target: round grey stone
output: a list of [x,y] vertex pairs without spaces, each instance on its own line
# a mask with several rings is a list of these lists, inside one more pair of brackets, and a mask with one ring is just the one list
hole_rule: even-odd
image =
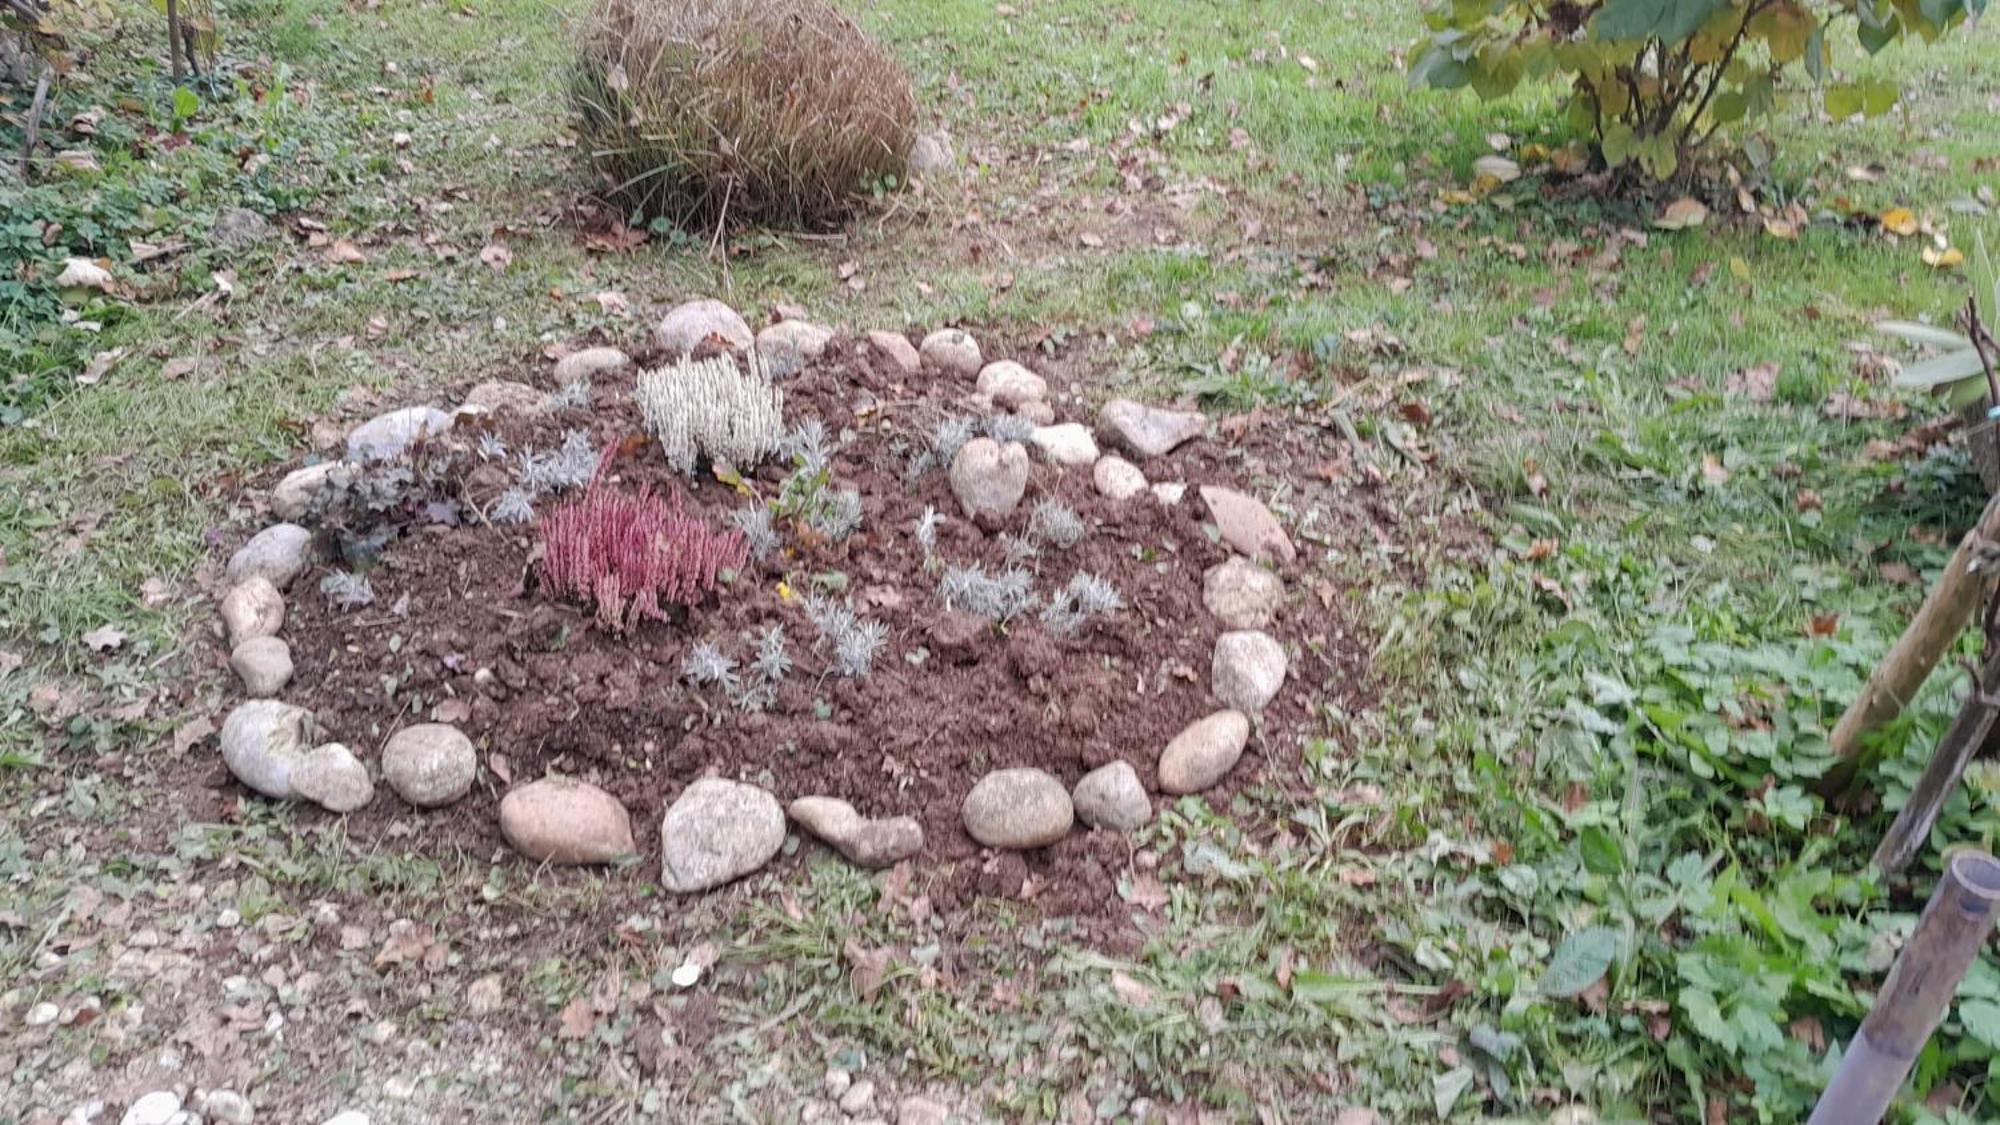
[[261,576],[254,576],[231,587],[220,603],[220,612],[233,650],[244,643],[258,638],[275,636],[282,629],[286,614],[285,602],[278,590],[269,580]]
[[517,381],[494,380],[479,383],[467,393],[460,410],[465,411],[530,415],[541,413],[546,407],[547,396],[535,387]]
[[337,467],[335,462],[327,462],[292,470],[272,488],[270,501],[272,513],[282,520],[295,522],[305,517],[313,502],[329,483]]
[[686,302],[669,311],[656,327],[654,333],[655,344],[676,358],[692,353],[707,340],[715,338],[737,352],[747,352],[754,346],[754,336],[747,322],[732,308],[718,300],[703,298]]
[[1222,624],[1233,630],[1262,629],[1272,621],[1283,598],[1283,585],[1278,576],[1246,558],[1235,556],[1205,571],[1203,583],[1203,603]]
[[907,159],[907,169],[913,176],[922,177],[935,175],[950,170],[955,162],[952,142],[949,134],[941,131],[921,132],[913,143]]
[[1248,718],[1240,712],[1229,710],[1215,713],[1191,724],[1173,739],[1162,752],[1158,768],[1159,785],[1164,792],[1177,795],[1201,792],[1220,782],[1239,760],[1247,743],[1250,728]]
[[382,772],[391,789],[409,804],[425,808],[439,807],[457,802],[470,791],[477,774],[477,753],[470,739],[455,727],[441,723],[424,723],[406,727],[389,738],[382,755]]
[[266,216],[247,208],[237,207],[225,211],[217,217],[210,230],[210,240],[217,247],[227,250],[246,250],[269,238],[272,227]]
[[928,1097],[920,1095],[905,1096],[897,1105],[896,1125],[949,1125],[949,1111],[940,1103]]
[[690,784],[667,811],[662,821],[663,886],[677,893],[695,893],[726,884],[760,869],[776,855],[785,839],[785,813],[774,796],[756,786],[723,779],[702,779]]
[[558,383],[567,385],[579,379],[593,377],[605,372],[621,370],[631,365],[632,361],[624,351],[614,347],[601,346],[582,349],[565,356],[556,363],[554,377]]
[[251,638],[236,646],[230,655],[230,666],[242,682],[246,694],[253,699],[271,698],[281,692],[293,675],[294,667],[288,644],[275,636],[266,635]]
[[207,1093],[201,1103],[201,1113],[217,1125],[251,1125],[255,1116],[254,1109],[248,1099],[241,1094],[230,1090],[214,1090]]
[[875,819],[863,818],[848,801],[826,796],[808,796],[795,799],[788,808],[788,815],[814,836],[826,843],[856,865],[873,869],[889,867],[920,852],[925,842],[921,824],[910,816]]
[[134,1101],[120,1118],[120,1125],[167,1125],[181,1112],[181,1098],[172,1091],[162,1090],[148,1093]]
[[965,443],[954,457],[949,474],[953,491],[967,517],[989,528],[1003,523],[1021,503],[1030,475],[1030,462],[1025,448],[1018,443],[1001,444],[989,438],[979,437]]
[[1206,418],[1198,413],[1172,411],[1144,405],[1128,399],[1113,399],[1101,409],[1099,419],[1109,444],[1142,458],[1161,456],[1203,433],[1206,427]]
[[1128,762],[1117,760],[1091,771],[1079,780],[1072,793],[1072,800],[1077,817],[1088,826],[1127,832],[1140,827],[1151,819],[1152,811],[1150,800],[1134,768]]
[[921,357],[933,365],[949,373],[967,378],[975,377],[982,368],[982,357],[978,342],[968,333],[958,328],[944,328],[926,335],[919,348]]
[[1056,777],[1035,768],[1009,768],[991,772],[974,785],[962,804],[962,819],[969,835],[983,846],[1022,851],[1046,846],[1063,838],[1074,824],[1074,811],[1068,791]]
[[636,852],[629,814],[619,801],[601,788],[568,778],[548,777],[515,788],[502,799],[499,812],[501,833],[511,847],[530,860],[560,865],[606,864]]
[[906,375],[913,375],[921,371],[921,357],[916,347],[902,334],[883,330],[874,330],[867,333],[868,343],[888,358]]
[[756,334],[755,347],[760,357],[768,363],[778,365],[779,370],[822,357],[836,335],[830,329],[797,319],[786,319],[765,327]]
[[402,456],[420,438],[434,438],[449,432],[454,422],[454,416],[432,406],[419,405],[386,412],[354,428],[348,435],[346,445],[348,458],[357,461],[393,460]]
[[225,765],[239,781],[262,795],[278,799],[294,799],[299,795],[292,782],[292,772],[312,745],[317,731],[311,711],[273,700],[256,700],[239,705],[225,719],[218,739]]
[[1059,425],[1038,427],[1029,440],[1054,463],[1067,467],[1074,467],[1093,464],[1099,456],[1099,450],[1088,428],[1078,423],[1067,423]]
[[257,533],[229,559],[225,572],[226,580],[233,585],[255,577],[263,577],[282,592],[309,564],[312,535],[306,528],[290,523],[278,523]]
[[1005,360],[985,364],[977,376],[976,393],[988,396],[998,407],[1013,409],[1026,402],[1046,400],[1048,388],[1045,379],[1017,362]]
[[1107,455],[1099,458],[1093,468],[1093,483],[1099,494],[1116,501],[1123,501],[1131,498],[1146,490],[1148,483],[1143,471],[1133,464],[1115,455]]
[[1200,494],[1224,541],[1237,551],[1258,561],[1294,561],[1297,551],[1281,524],[1262,502],[1246,494],[1217,486],[1201,486]]
[[364,807],[373,799],[373,785],[365,765],[342,743],[327,743],[308,752],[294,765],[290,780],[298,795],[332,812],[349,813]]
[[1245,630],[1223,633],[1216,641],[1212,661],[1212,691],[1217,700],[1230,708],[1252,714],[1260,712],[1278,693],[1287,675],[1288,659],[1283,645],[1263,631]]

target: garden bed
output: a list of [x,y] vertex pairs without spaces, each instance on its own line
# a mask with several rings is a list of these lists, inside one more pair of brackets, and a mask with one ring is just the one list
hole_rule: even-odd
[[[1062,466],[1035,452],[1026,497],[1003,525],[984,531],[963,517],[946,468],[912,472],[938,422],[993,412],[966,377],[929,368],[911,374],[874,346],[842,339],[781,383],[787,427],[817,418],[832,447],[832,487],[860,494],[861,525],[846,538],[785,534],[782,550],[735,571],[696,604],[613,631],[586,606],[539,589],[537,525],[488,523],[522,452],[579,444],[612,451],[600,472],[610,486],[674,497],[711,530],[730,529],[733,513],[775,496],[795,466],[779,456],[746,473],[676,471],[648,435],[635,395],[633,366],[598,373],[587,392],[460,417],[448,433],[420,443],[410,457],[433,467],[433,491],[363,565],[341,564],[366,577],[372,602],[344,608],[319,588],[344,545],[322,525],[316,534],[317,565],[293,585],[284,632],[297,668],[284,697],[371,764],[395,732],[418,722],[450,722],[478,746],[478,780],[464,800],[424,814],[423,846],[499,854],[498,804],[509,788],[552,773],[599,785],[630,811],[641,879],[659,875],[662,813],[691,782],[708,775],[751,783],[787,803],[810,794],[844,798],[866,818],[915,817],[925,842],[914,860],[940,906],[986,894],[1032,899],[1051,913],[1115,910],[1131,847],[1122,833],[1079,826],[1049,846],[1014,852],[981,848],[961,822],[968,791],[994,769],[1034,766],[1068,785],[1114,760],[1131,764],[1157,811],[1170,803],[1156,777],[1162,749],[1187,726],[1223,708],[1210,694],[1212,653],[1225,627],[1203,603],[1204,574],[1231,557],[1199,494],[1204,484],[1284,496],[1299,560],[1276,568],[1287,581],[1284,606],[1265,628],[1290,655],[1285,686],[1256,719],[1247,752],[1205,796],[1214,803],[1247,786],[1301,787],[1300,748],[1323,730],[1317,709],[1362,710],[1366,690],[1366,644],[1343,614],[1344,594],[1313,566],[1325,546],[1389,535],[1373,513],[1347,499],[1328,503],[1326,432],[1253,415],[1138,463],[1152,483],[1187,486],[1176,503],[1147,490],[1120,500],[1099,493],[1090,464]],[[1031,612],[1001,623],[954,611],[939,592],[943,571],[977,565],[992,573],[1023,567],[1042,602],[1080,570],[1109,582],[1124,606],[1064,632]],[[748,674],[763,632],[782,625],[794,669],[752,710],[727,688],[693,684],[685,674],[691,648],[706,642]],[[808,617],[809,598],[840,603],[888,630],[866,675],[843,675]],[[414,810],[381,790],[347,821],[358,840],[382,840]],[[1086,533],[1068,548],[1033,538],[1030,513],[1052,499],[1080,517]],[[928,551],[915,532],[927,509],[945,516]],[[638,369],[667,363],[665,355],[637,354]]]

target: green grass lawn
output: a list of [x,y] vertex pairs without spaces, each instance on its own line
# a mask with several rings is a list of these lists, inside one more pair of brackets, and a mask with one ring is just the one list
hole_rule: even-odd
[[[1457,202],[1492,133],[1519,145],[1570,140],[1554,90],[1526,90],[1504,103],[1406,88],[1400,59],[1421,30],[1413,4],[883,0],[850,9],[907,62],[930,120],[954,135],[959,170],[828,238],[743,234],[725,262],[666,234],[630,255],[590,253],[565,218],[587,180],[566,126],[566,5],[290,2],[226,6],[225,79],[205,88],[178,144],[160,79],[124,42],[60,93],[57,120],[103,105],[98,135],[58,139],[100,153],[101,171],[0,188],[0,262],[107,257],[123,292],[71,303],[71,326],[0,278],[0,340],[8,350],[0,464],[0,912],[39,918],[72,891],[224,882],[276,913],[328,896],[387,917],[536,918],[549,950],[519,970],[549,1022],[609,964],[637,978],[675,966],[671,949],[623,962],[607,935],[564,933],[558,915],[618,893],[617,883],[550,888],[467,856],[413,863],[353,854],[335,828],[298,829],[282,810],[161,840],[119,834],[120,812],[163,800],[143,764],[215,688],[170,707],[161,685],[214,670],[181,654],[210,615],[196,580],[249,475],[302,452],[302,423],[359,397],[411,402],[534,362],[544,347],[597,331],[628,341],[677,298],[716,293],[749,313],[780,300],[855,329],[963,323],[1022,352],[1056,339],[1084,392],[1199,389],[1217,411],[1343,399],[1387,477],[1372,490],[1424,526],[1476,528],[1403,560],[1355,543],[1338,560],[1378,638],[1379,710],[1334,718],[1299,767],[1320,798],[1176,803],[1143,841],[1166,875],[1165,926],[1119,958],[1044,922],[1022,928],[1020,945],[962,951],[982,975],[939,985],[920,971],[929,932],[876,906],[880,882],[829,863],[746,915],[697,904],[693,920],[728,934],[727,1042],[672,1094],[618,1064],[617,1043],[518,1042],[523,1101],[569,1121],[714,1104],[775,1121],[796,1085],[857,1054],[1024,1120],[1130,1115],[1135,1097],[1308,1122],[1367,1105],[1389,1120],[1540,1118],[1575,1103],[1608,1120],[1801,1120],[1922,902],[1942,846],[2000,837],[2000,772],[1981,765],[1945,813],[1923,873],[1887,884],[1863,870],[1889,813],[1829,810],[1812,792],[1829,729],[1982,502],[1961,448],[1898,460],[1870,452],[1938,408],[1888,389],[1869,351],[1908,358],[1869,325],[1883,316],[1949,318],[1968,283],[1858,217],[1905,205],[1967,247],[2000,231],[1978,193],[2000,188],[2000,71],[1992,28],[1839,65],[1904,83],[1905,106],[1870,123],[1831,124],[1804,92],[1781,103],[1768,198],[1802,202],[1817,219],[1790,241],[1722,208],[1699,230],[1654,230],[1654,203],[1545,195],[1533,178]],[[1920,1062],[1902,1120],[1989,1121],[2000,1042],[2000,958],[1987,957]],[[1944,675],[1884,740],[1870,787],[1892,811],[1955,706]],[[239,204],[354,241],[366,260],[338,265],[291,225],[243,253],[208,243],[214,215]],[[911,954],[868,996],[849,983],[848,941]],[[41,932],[0,925],[0,970],[27,971]],[[456,997],[379,998],[420,1008],[414,1035],[440,1037]],[[350,1069],[380,1047],[330,1031],[329,1056]],[[1610,956],[1602,982],[1568,996],[1564,975]],[[1778,364],[1767,396],[1731,376]],[[107,624],[128,635],[109,653],[83,640]],[[136,265],[132,241],[187,246]],[[73,986],[44,970],[20,1000]],[[90,358],[120,349],[101,379],[77,380]],[[1108,984],[1116,972],[1151,995],[1141,1007]],[[51,684],[82,702],[47,719]],[[512,251],[504,272],[479,261],[490,243]]]

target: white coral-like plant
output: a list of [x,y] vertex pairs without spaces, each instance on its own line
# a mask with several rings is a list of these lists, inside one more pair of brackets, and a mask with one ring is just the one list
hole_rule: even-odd
[[660,441],[669,463],[683,473],[693,473],[701,456],[725,462],[742,471],[750,468],[777,449],[783,435],[782,392],[770,383],[755,360],[746,375],[728,355],[697,361],[684,358],[671,365],[640,374],[635,394],[648,430]]

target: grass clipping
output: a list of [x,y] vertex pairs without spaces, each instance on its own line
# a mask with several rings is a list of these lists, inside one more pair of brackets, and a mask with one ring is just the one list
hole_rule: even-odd
[[915,133],[916,108],[907,74],[888,52],[822,0],[599,0],[586,19],[573,94],[586,150],[608,183],[608,195],[622,206],[696,231],[740,224],[822,227],[842,221],[880,186],[902,178]]

